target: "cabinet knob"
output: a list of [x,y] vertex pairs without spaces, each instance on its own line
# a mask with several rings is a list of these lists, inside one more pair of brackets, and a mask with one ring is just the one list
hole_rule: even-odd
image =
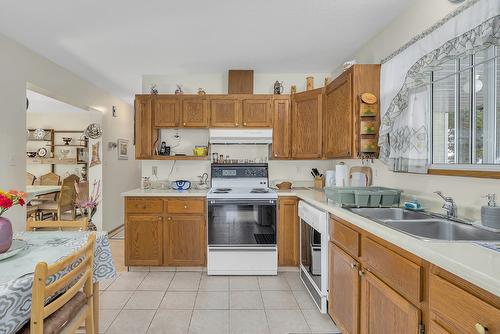
[[357,268],[357,264],[355,263],[351,263],[351,268],[353,269]]
[[358,272],[359,276],[364,276],[365,275],[365,271],[363,270],[359,270]]
[[489,330],[488,329],[479,323],[476,323],[475,326],[476,332],[479,334],[487,334],[485,333]]
[[161,221],[163,219],[161,218],[163,217],[159,216],[157,217],[158,221]]
[[184,205],[184,209],[187,209],[189,207],[186,205]]
[[245,122],[242,124],[245,126],[247,126],[247,123]]
[[238,126],[238,123],[235,123],[236,126]]
[[186,126],[186,123],[184,121],[183,126]]
[[276,154],[274,154],[275,157],[279,157],[278,156],[277,152]]
[[171,217],[168,217],[167,220],[171,221],[172,220]]

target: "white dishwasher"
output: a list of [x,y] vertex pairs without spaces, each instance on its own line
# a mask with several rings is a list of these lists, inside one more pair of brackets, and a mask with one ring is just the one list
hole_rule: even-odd
[[300,275],[303,282],[322,314],[327,312],[328,278],[328,244],[329,240],[328,221],[328,216],[327,212],[321,210],[303,201],[300,200],[298,210],[300,221]]

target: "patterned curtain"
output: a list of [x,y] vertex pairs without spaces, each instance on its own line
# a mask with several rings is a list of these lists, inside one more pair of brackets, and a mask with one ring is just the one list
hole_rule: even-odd
[[429,165],[430,111],[430,75],[433,69],[451,59],[455,59],[461,55],[473,53],[482,48],[494,45],[500,45],[500,0],[476,0],[469,2],[417,37],[383,61],[381,77],[381,106],[382,118],[379,141],[380,151],[380,159],[389,166],[391,170],[401,172],[426,173]]

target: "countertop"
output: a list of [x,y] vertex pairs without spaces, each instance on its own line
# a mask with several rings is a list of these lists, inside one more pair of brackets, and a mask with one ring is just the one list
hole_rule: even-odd
[[209,190],[198,190],[194,189],[184,190],[179,190],[167,189],[163,190],[159,189],[152,189],[144,190],[138,188],[136,189],[121,193],[121,197],[205,197],[208,191]]
[[[322,190],[318,190],[299,188],[301,189],[281,190],[277,191],[278,196],[295,196],[318,208],[326,211],[363,229],[444,269],[500,297],[500,253],[471,242],[450,242],[424,241],[394,230],[366,218],[362,217],[329,202]],[[207,190],[189,190],[185,191],[165,190],[143,190],[137,189],[121,194],[125,197],[140,196],[190,196],[197,197],[206,196]]]

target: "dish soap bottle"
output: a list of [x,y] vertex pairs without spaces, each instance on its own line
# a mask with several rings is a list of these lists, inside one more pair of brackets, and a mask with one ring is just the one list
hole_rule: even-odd
[[496,194],[488,194],[484,197],[488,199],[488,206],[482,206],[481,211],[481,221],[484,226],[491,228],[500,230],[500,206],[496,205]]

